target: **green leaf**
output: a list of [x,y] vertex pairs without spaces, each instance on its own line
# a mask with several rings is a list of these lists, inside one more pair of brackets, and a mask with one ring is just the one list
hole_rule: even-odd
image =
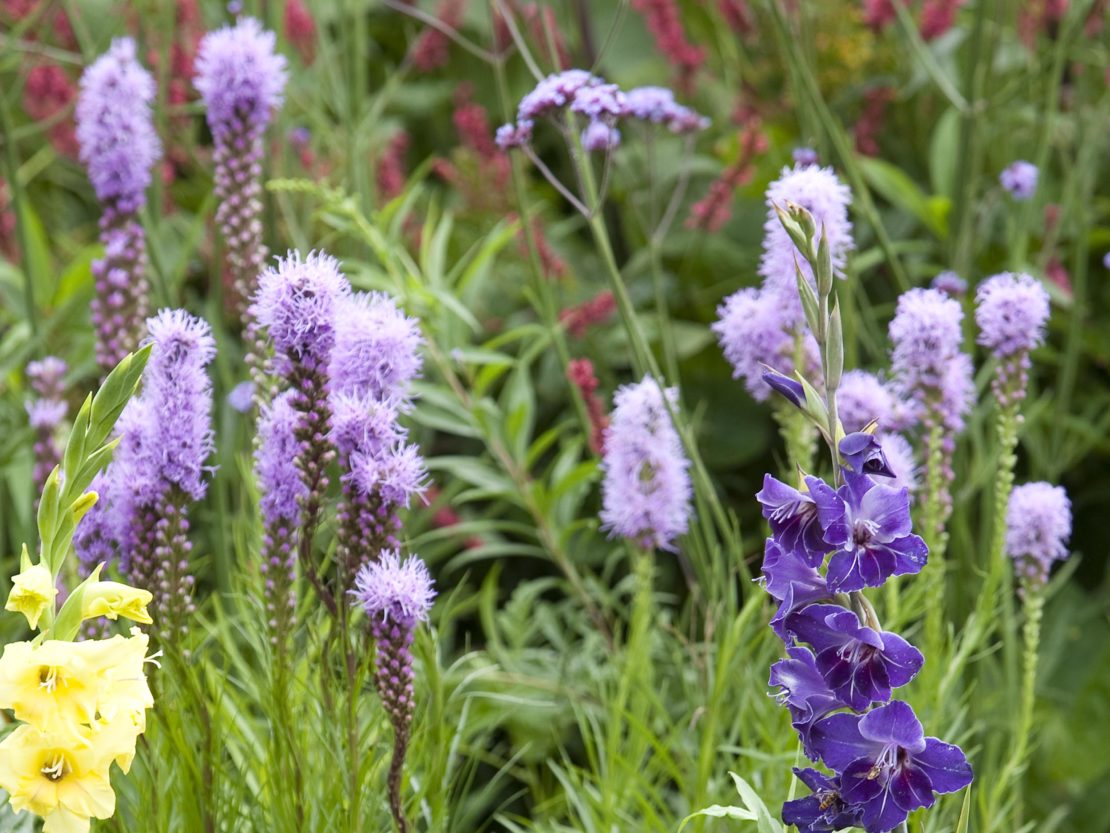
[[868,157],[860,157],[859,163],[865,177],[870,185],[894,206],[917,218],[923,225],[939,239],[944,240],[948,235],[947,213],[949,201],[942,197],[928,197],[915,182],[897,166],[879,159]]
[[732,806],[713,805],[704,809],[691,814],[684,819],[679,828],[679,833],[685,828],[690,821],[697,817],[727,818],[736,820],[753,821],[757,818],[755,814],[743,808]]
[[750,785],[740,776],[733,772],[729,772],[744,804],[748,810],[755,814],[759,833],[783,833],[783,825],[771,815],[763,801]]

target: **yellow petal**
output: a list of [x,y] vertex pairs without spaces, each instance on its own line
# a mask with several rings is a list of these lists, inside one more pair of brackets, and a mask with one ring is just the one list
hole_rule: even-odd
[[87,833],[90,829],[90,819],[73,813],[64,808],[60,809],[46,816],[42,833]]
[[109,581],[95,583],[88,587],[83,598],[82,611],[82,619],[104,616],[114,621],[121,616],[143,624],[153,624],[147,609],[152,600],[152,593],[124,584]]
[[47,608],[53,604],[58,591],[51,573],[45,566],[40,564],[28,568],[13,577],[13,587],[5,606],[6,610],[23,614],[32,629],[36,629],[40,618]]

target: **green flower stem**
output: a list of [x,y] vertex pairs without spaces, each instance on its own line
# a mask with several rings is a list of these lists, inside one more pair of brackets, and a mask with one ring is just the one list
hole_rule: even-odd
[[1019,404],[1011,400],[1012,404],[999,408],[997,415],[997,437],[999,453],[992,513],[992,529],[986,567],[986,576],[978,603],[979,619],[983,627],[991,627],[999,601],[999,593],[1009,572],[1009,563],[1005,555],[1006,511],[1014,482],[1014,470],[1017,462],[1016,451],[1020,421]]
[[[573,139],[571,152],[589,211],[586,217],[606,271],[622,322],[632,348],[634,370],[651,376],[662,388],[666,380],[651,350],[615,259],[610,239],[601,213],[595,179],[589,158],[577,138],[577,130],[569,132]],[[663,401],[689,458],[699,498],[704,501],[715,522],[722,541],[739,540],[734,524],[729,520],[688,425],[678,414],[665,396]],[[737,560],[741,578],[751,580],[750,569],[741,557]]]
[[929,553],[929,603],[926,607],[925,626],[925,643],[930,653],[939,649],[943,640],[944,604],[947,579],[947,565],[946,554],[948,535],[946,528],[946,496],[948,489],[945,473],[945,454],[943,449],[944,429],[935,419],[934,424],[926,438],[926,457],[927,463],[924,508],[924,531]]
[[[1031,738],[1034,728],[1034,717],[1036,693],[1036,681],[1039,659],[1039,647],[1044,604],[1044,587],[1029,581],[1023,581],[1024,611],[1023,639],[1024,647],[1020,705],[1014,720],[1012,750],[990,795],[987,818],[997,818],[1005,795],[1023,771],[1031,746]],[[1012,826],[1015,830],[1020,825],[1021,807],[1021,789],[1016,789],[1014,798]]]

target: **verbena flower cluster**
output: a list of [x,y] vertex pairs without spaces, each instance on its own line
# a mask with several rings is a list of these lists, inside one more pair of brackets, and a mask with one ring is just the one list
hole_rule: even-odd
[[603,528],[643,546],[674,550],[676,538],[686,532],[692,512],[691,505],[693,491],[688,470],[690,465],[666,404],[677,410],[679,397],[674,387],[663,391],[653,379],[646,377],[641,382],[619,388],[614,397],[615,406],[604,436],[604,454],[601,466],[603,475],[601,520]]
[[1039,176],[1038,168],[1030,162],[1019,160],[1014,162],[1002,171],[999,178],[1001,184],[1016,201],[1026,201],[1032,198],[1035,193]]
[[99,562],[118,560],[120,570],[133,583],[154,593],[163,633],[170,636],[175,628],[183,628],[194,607],[191,596],[195,577],[190,573],[189,506],[204,497],[212,470],[208,461],[214,449],[212,426],[212,385],[207,370],[217,351],[208,323],[181,310],[163,310],[146,322],[153,349],[145,373],[143,391],[128,403],[117,425],[120,442],[112,462],[93,483],[101,498],[78,527],[75,544],[83,569],[89,573]]
[[804,207],[813,215],[819,234],[827,234],[835,272],[842,275],[848,253],[854,246],[847,210],[851,200],[851,193],[831,169],[800,163],[791,168],[784,168],[780,177],[767,189],[768,208],[759,274],[763,278],[762,287],[742,289],[727,298],[718,309],[718,320],[712,327],[733,370],[733,378],[743,378],[748,392],[758,400],[766,400],[770,392],[762,378],[765,365],[788,375],[796,368],[814,378],[820,361],[817,345],[805,324],[796,285],[796,268],[800,268],[809,280],[813,281],[811,269],[783,228],[775,209],[791,203]]
[[161,157],[162,149],[153,125],[152,104],[157,89],[153,77],[138,63],[135,44],[129,37],[114,41],[109,51],[84,71],[76,111],[77,133],[82,161],[104,210],[100,222],[100,236],[106,254],[92,264],[96,292],[92,306],[92,321],[97,333],[97,361],[105,373],[138,345],[148,307],[147,256],[144,232],[138,218],[151,178],[151,170]]
[[910,705],[892,698],[894,690],[912,681],[924,663],[923,655],[899,635],[882,630],[869,603],[859,591],[883,585],[892,576],[917,573],[925,566],[928,553],[923,540],[912,532],[908,490],[888,485],[890,471],[883,447],[872,435],[850,433],[840,444],[842,486],[836,489],[817,477],[806,476],[798,489],[767,475],[758,498],[773,533],[766,543],[762,580],[764,588],[780,605],[770,625],[787,646],[787,657],[771,666],[770,685],[779,689],[779,700],[787,707],[807,758],[824,763],[831,775],[809,768],[794,770],[814,794],[785,803],[782,819],[805,833],[820,833],[860,825],[869,833],[886,833],[901,824],[913,810],[934,804],[934,793],[956,792],[971,783],[972,771],[960,747],[926,736]]
[[516,122],[501,126],[496,133],[496,144],[503,150],[530,144],[536,120],[545,117],[559,118],[567,109],[585,118],[586,124],[581,136],[583,146],[590,151],[610,150],[620,145],[621,137],[618,125],[622,119],[635,119],[649,124],[662,126],[674,134],[687,134],[705,129],[709,124],[708,120],[691,109],[677,103],[671,90],[657,87],[643,87],[624,92],[619,87],[583,70],[573,69],[550,75],[540,81],[520,102]]
[[1015,487],[1011,493],[1007,507],[1005,544],[1006,552],[1014,561],[1016,570],[1023,580],[1035,587],[1046,583],[1053,562],[1065,560],[1069,554],[1067,543],[1071,533],[1072,524],[1071,503],[1064,488],[1044,482],[1032,482]]
[[35,434],[33,450],[34,467],[33,474],[36,493],[40,493],[50,473],[61,461],[62,450],[59,443],[58,430],[68,413],[68,406],[64,398],[64,377],[67,371],[67,364],[57,357],[49,356],[41,360],[29,362],[26,369],[26,375],[34,396],[26,402],[26,408],[30,425]]
[[1027,375],[1030,364],[1029,353],[1044,342],[1046,324],[1050,315],[1050,297],[1042,284],[1030,275],[1022,273],[1001,273],[986,280],[977,288],[975,317],[979,330],[978,343],[988,349],[998,360],[998,366],[992,382],[993,392],[1002,406],[1016,404],[1024,398],[1027,385]]
[[219,202],[216,213],[216,220],[227,247],[227,277],[238,304],[245,304],[253,291],[256,279],[269,254],[262,240],[261,168],[264,134],[275,110],[280,107],[287,78],[286,59],[275,51],[275,33],[264,30],[257,20],[245,16],[235,24],[207,33],[200,44],[196,60],[195,85],[205,104],[208,124],[215,141],[215,192]]

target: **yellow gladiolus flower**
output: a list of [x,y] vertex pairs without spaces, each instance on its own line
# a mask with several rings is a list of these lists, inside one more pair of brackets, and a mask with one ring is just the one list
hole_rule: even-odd
[[82,600],[82,618],[87,619],[103,616],[115,621],[120,616],[144,624],[153,624],[146,607],[152,602],[152,594],[148,591],[132,587],[125,584],[109,581],[88,585]]
[[100,648],[95,640],[80,643],[48,640],[36,646],[29,642],[10,643],[0,658],[0,708],[12,709],[17,719],[56,732],[64,730],[75,731],[80,724],[90,724],[96,719],[101,693],[105,686],[102,661],[98,663]]
[[106,819],[115,812],[115,796],[110,783],[109,767],[132,731],[125,725],[115,728],[108,726],[95,732],[87,728],[76,745],[69,736],[43,732],[33,726],[21,725],[0,746],[0,786],[9,793],[11,807],[18,812],[27,810],[45,819],[44,833],[88,833],[91,818]]
[[13,577],[13,587],[5,606],[6,610],[23,614],[32,630],[37,628],[40,617],[48,607],[52,605],[58,592],[51,573],[44,565],[40,564],[26,568]]

